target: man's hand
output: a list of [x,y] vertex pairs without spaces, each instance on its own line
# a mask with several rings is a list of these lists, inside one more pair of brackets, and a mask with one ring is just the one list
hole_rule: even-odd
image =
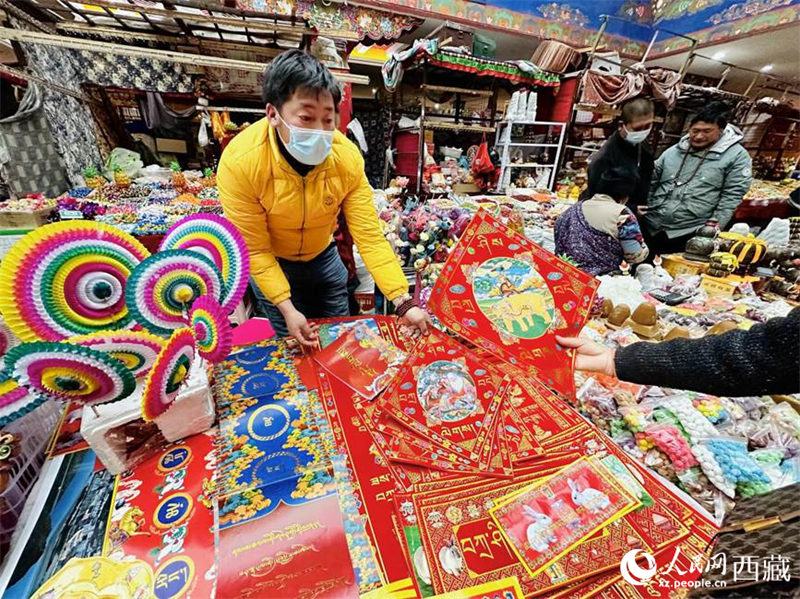
[[318,334],[312,330],[305,316],[292,305],[290,300],[286,300],[277,306],[283,315],[289,335],[298,341],[304,347],[315,348],[318,343]]
[[556,338],[559,344],[565,347],[576,349],[576,354],[575,367],[579,370],[602,373],[612,377],[616,377],[615,364],[614,360],[615,354],[615,350],[604,347],[591,341],[576,337],[565,337],[557,336]]
[[411,307],[400,320],[404,324],[415,329],[422,334],[428,334],[428,327],[432,325],[429,315],[426,311],[418,307]]
[[639,216],[645,216],[648,212],[649,209],[647,205],[638,205],[636,209]]

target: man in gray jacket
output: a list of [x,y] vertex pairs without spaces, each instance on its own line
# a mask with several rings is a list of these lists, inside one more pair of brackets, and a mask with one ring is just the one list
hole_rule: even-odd
[[726,107],[720,103],[712,103],[691,119],[689,131],[677,144],[667,149],[656,161],[647,206],[640,207],[639,213],[644,216],[644,233],[652,256],[683,251],[687,240],[709,219],[717,219],[722,229],[728,225],[737,207],[750,186],[752,178],[751,158],[741,143],[742,131],[727,122]]

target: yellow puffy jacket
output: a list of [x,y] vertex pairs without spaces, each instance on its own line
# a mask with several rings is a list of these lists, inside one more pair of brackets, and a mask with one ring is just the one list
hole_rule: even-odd
[[408,292],[408,284],[394,253],[384,236],[374,207],[372,191],[364,171],[364,160],[355,145],[339,132],[335,132],[331,154],[304,178],[294,171],[282,155],[275,139],[276,132],[264,118],[245,129],[232,140],[223,153],[217,172],[217,183],[224,214],[242,233],[250,253],[251,276],[268,300],[276,304],[291,297],[290,286],[275,257],[296,261],[310,261],[327,248],[331,242],[339,211],[343,209],[348,226],[360,254],[379,288],[390,301]]

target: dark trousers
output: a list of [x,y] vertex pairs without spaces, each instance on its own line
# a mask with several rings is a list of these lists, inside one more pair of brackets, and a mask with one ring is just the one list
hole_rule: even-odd
[[[307,262],[292,261],[277,259],[289,283],[291,290],[291,300],[295,308],[308,318],[319,318],[345,316],[349,316],[348,287],[348,272],[340,257],[335,244],[331,245],[315,258]],[[285,322],[280,312],[261,292],[251,279],[250,287],[256,298],[255,309],[256,316],[268,317],[278,336],[283,337],[289,335]]]
[[656,255],[663,256],[668,254],[681,253],[685,251],[686,243],[694,234],[687,235],[673,238],[669,238],[664,232],[659,232],[654,235],[650,235],[644,230],[644,237],[649,249],[648,262],[652,262]]

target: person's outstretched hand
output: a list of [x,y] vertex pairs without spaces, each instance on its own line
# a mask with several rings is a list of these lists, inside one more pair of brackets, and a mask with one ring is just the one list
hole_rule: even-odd
[[565,347],[575,349],[576,353],[575,368],[579,370],[602,373],[614,377],[616,376],[614,357],[615,357],[615,350],[607,348],[588,340],[577,337],[565,337],[557,336],[556,338],[559,344]]
[[418,307],[411,307],[401,319],[401,322],[418,331],[419,333],[424,335],[428,333],[428,329],[432,324],[430,317],[426,311]]
[[315,348],[318,342],[318,335],[311,327],[303,314],[297,310],[293,310],[284,316],[289,335],[298,341],[304,348]]

